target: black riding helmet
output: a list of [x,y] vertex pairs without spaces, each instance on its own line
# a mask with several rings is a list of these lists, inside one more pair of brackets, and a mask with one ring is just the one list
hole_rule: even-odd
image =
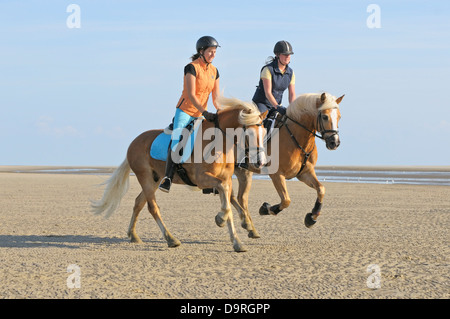
[[275,45],[274,50],[274,54],[282,54],[289,55],[294,54],[291,44],[289,42],[282,40],[284,41],[278,41]]
[[220,47],[216,39],[210,36],[203,36],[198,40],[196,44],[196,48],[198,53],[202,50],[206,49],[210,47]]

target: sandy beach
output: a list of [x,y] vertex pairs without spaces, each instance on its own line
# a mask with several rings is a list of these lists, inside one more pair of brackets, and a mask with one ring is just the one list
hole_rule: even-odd
[[[244,253],[234,253],[227,229],[217,227],[213,219],[219,210],[219,197],[190,190],[175,184],[170,194],[158,193],[157,198],[164,221],[170,230],[183,244],[177,248],[168,248],[157,225],[145,208],[138,221],[137,230],[144,244],[131,244],[126,236],[135,198],[141,190],[135,176],[130,176],[130,188],[117,212],[109,219],[92,215],[89,200],[101,198],[107,175],[55,173],[33,173],[34,167],[3,167],[0,172],[0,298],[52,299],[57,298],[106,298],[195,299],[250,298],[279,299],[353,298],[364,299],[378,298],[445,299],[450,298],[450,186],[360,184],[354,183],[324,183],[327,192],[321,216],[313,228],[307,229],[302,221],[313,206],[316,196],[314,191],[298,181],[287,181],[292,204],[277,216],[260,216],[257,211],[263,202],[278,203],[279,199],[270,181],[254,180],[250,200],[251,217],[262,238],[250,239],[240,225],[236,211],[233,211],[238,234],[248,250]],[[71,264],[79,268],[79,287],[69,287],[68,278],[76,274]],[[371,280],[375,274],[381,280],[376,288]]]

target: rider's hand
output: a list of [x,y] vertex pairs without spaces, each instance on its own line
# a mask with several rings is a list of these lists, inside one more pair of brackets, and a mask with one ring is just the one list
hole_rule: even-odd
[[216,116],[216,114],[206,111],[205,111],[201,114],[204,116],[206,120],[211,122],[215,122]]

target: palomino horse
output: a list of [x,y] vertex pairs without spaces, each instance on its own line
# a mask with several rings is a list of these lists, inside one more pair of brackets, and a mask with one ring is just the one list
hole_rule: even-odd
[[[138,243],[142,242],[136,232],[136,223],[139,214],[147,202],[149,211],[157,223],[170,248],[180,246],[180,241],[171,234],[162,220],[155,196],[156,191],[165,171],[165,162],[151,157],[150,152],[151,145],[162,130],[150,130],[136,137],[129,147],[126,158],[105,183],[107,185],[101,200],[92,202],[92,209],[97,215],[105,212],[108,217],[118,208],[122,197],[127,193],[130,171],[134,172],[142,188],[142,192],[136,197],[133,213],[129,227],[128,234],[132,242]],[[234,170],[234,143],[225,143],[230,138],[225,134],[215,135],[215,142],[222,143],[222,152],[217,153],[214,161],[207,162],[202,158],[199,162],[197,158],[190,161],[186,161],[183,165],[189,179],[200,189],[213,188],[218,190],[221,202],[221,210],[216,217],[216,222],[220,227],[227,223],[231,241],[236,252],[246,251],[236,233],[234,226],[230,200],[232,189],[232,177]],[[228,99],[222,98],[220,103],[223,107],[217,114],[216,123],[202,121],[202,134],[198,134],[195,143],[200,143],[202,151],[209,143],[201,136],[209,129],[218,128],[222,132],[243,127],[247,130],[254,130],[256,138],[262,131],[261,126],[263,116],[253,104],[240,101],[236,99]],[[172,183],[184,184],[182,179],[177,173],[173,179]],[[260,159],[265,157],[261,146],[261,150]],[[264,159],[257,165],[264,165]]]
[[[340,144],[338,132],[338,123],[341,117],[339,108],[339,104],[344,96],[337,98],[327,93],[321,94],[302,94],[288,106],[284,121],[275,134],[279,134],[279,150],[274,150],[270,140],[266,148],[272,152],[279,152],[279,164],[277,172],[269,175],[282,201],[274,206],[264,202],[259,211],[261,215],[277,214],[289,206],[291,201],[286,186],[286,179],[290,179],[295,177],[317,191],[317,199],[312,211],[305,216],[305,224],[308,228],[314,225],[321,211],[326,188],[317,179],[314,168],[317,161],[317,149],[315,143],[315,136],[325,140],[328,150],[335,150]],[[236,167],[235,174],[238,179],[239,186],[237,200],[232,192],[231,202],[238,211],[242,222],[242,226],[249,231],[248,237],[255,238],[260,237],[253,224],[248,209],[248,197],[251,186],[253,171],[259,174],[260,170],[246,170]],[[315,131],[320,132],[318,136]]]

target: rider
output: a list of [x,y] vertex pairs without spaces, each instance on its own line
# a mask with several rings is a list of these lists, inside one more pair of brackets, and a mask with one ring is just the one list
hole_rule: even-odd
[[[270,110],[266,118],[274,120],[278,112],[284,115],[286,112],[286,108],[281,105],[283,94],[287,88],[289,92],[289,104],[296,98],[295,89],[295,76],[294,72],[289,66],[291,55],[294,54],[291,44],[286,41],[278,41],[275,45],[273,51],[276,57],[270,57],[268,63],[261,69],[260,80],[252,100],[258,107],[261,113]],[[266,121],[265,127],[270,126],[272,122]]]
[[186,65],[184,69],[184,81],[182,94],[177,104],[173,125],[171,141],[171,146],[168,151],[165,175],[160,184],[159,189],[165,192],[169,192],[174,173],[174,164],[171,152],[176,150],[176,146],[180,139],[181,130],[187,126],[192,120],[203,116],[206,120],[214,122],[216,114],[207,111],[207,104],[210,93],[212,96],[212,102],[216,109],[220,109],[217,100],[219,93],[219,73],[216,67],[211,64],[216,54],[216,48],[220,47],[216,39],[210,36],[203,36],[197,41],[196,46],[197,53],[191,57],[192,62]]

